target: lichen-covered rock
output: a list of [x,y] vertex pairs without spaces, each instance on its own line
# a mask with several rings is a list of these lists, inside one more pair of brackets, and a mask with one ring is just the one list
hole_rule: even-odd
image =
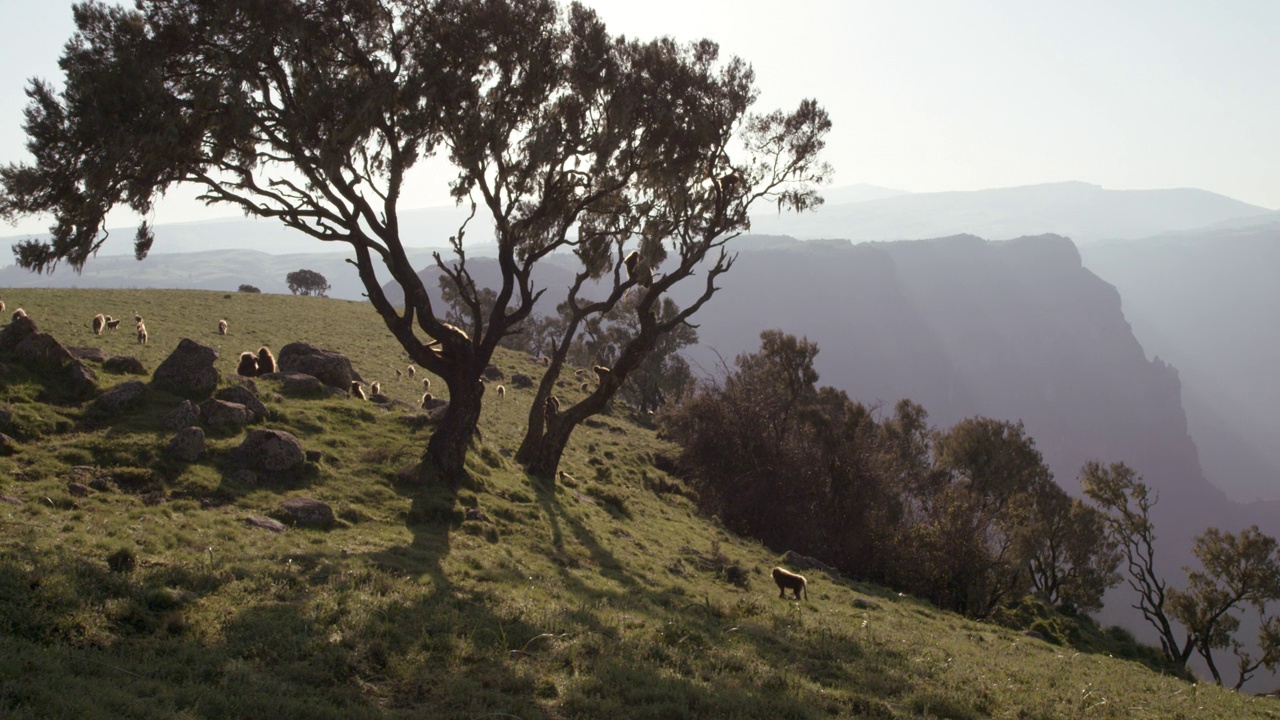
[[213,398],[206,400],[199,405],[200,415],[205,425],[212,429],[226,433],[236,433],[249,424],[253,418],[252,412],[244,405]]
[[191,463],[196,461],[205,451],[205,434],[203,429],[199,427],[187,427],[177,433],[168,444],[166,450],[171,456],[183,462]]
[[237,452],[241,462],[250,468],[272,472],[288,471],[302,464],[306,458],[301,443],[298,438],[285,431],[264,429],[256,429],[249,432]]
[[192,340],[184,338],[173,352],[157,367],[152,377],[152,383],[156,386],[180,396],[198,400],[208,398],[218,386],[219,374],[214,365],[219,353],[215,349],[199,344]]
[[333,511],[328,504],[312,498],[296,497],[283,501],[277,513],[277,517],[281,518],[285,523],[301,527],[307,527],[325,529],[332,527],[337,522]]
[[137,358],[130,356],[113,356],[102,362],[102,370],[116,374],[146,375],[147,372],[142,362]]
[[62,374],[64,380],[69,383],[73,392],[81,397],[93,394],[97,389],[96,374],[50,334],[38,332],[35,323],[28,317],[18,317],[0,331],[0,349],[10,352],[25,366],[55,375]]
[[198,425],[201,419],[198,406],[194,405],[189,399],[184,401],[162,419],[162,426],[169,430],[177,430]]
[[248,386],[239,385],[219,389],[214,395],[215,399],[243,405],[249,410],[252,416],[252,422],[260,422],[267,417],[267,408]]
[[506,377],[502,370],[493,364],[489,364],[483,371],[483,377],[489,381],[498,381],[502,380]]
[[525,389],[533,387],[534,383],[531,377],[527,375],[519,373],[516,373],[511,376],[511,384],[513,388]]
[[340,353],[315,347],[305,343],[295,342],[282,347],[278,357],[278,367],[281,372],[300,372],[317,378],[326,385],[344,390],[349,388],[352,380],[364,380],[355,371],[347,357]]
[[140,406],[145,403],[147,385],[141,381],[130,381],[116,386],[103,393],[91,403],[86,410],[87,414],[100,417],[108,417],[121,414]]

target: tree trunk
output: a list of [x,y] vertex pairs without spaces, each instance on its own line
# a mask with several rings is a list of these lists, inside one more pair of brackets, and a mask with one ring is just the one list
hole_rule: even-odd
[[481,411],[484,383],[467,380],[477,375],[460,371],[445,380],[450,392],[449,404],[428,443],[423,460],[440,473],[441,477],[455,490],[465,477],[465,459],[470,442],[476,431]]
[[536,476],[551,477],[555,475],[573,428],[576,424],[563,419],[547,423],[545,432],[531,443],[526,458],[525,466],[528,472]]

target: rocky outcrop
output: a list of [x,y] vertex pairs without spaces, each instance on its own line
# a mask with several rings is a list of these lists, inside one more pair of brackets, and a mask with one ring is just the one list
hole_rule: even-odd
[[300,527],[327,529],[332,527],[336,522],[335,514],[329,505],[314,498],[298,497],[288,499],[282,502],[276,514],[284,523]]
[[220,389],[214,394],[215,399],[238,404],[244,406],[251,414],[251,422],[261,422],[267,417],[267,409],[255,393],[245,386],[238,385]]
[[14,319],[0,331],[0,351],[10,352],[23,366],[57,377],[68,384],[73,393],[77,396],[86,397],[97,391],[96,373],[49,334],[39,332],[34,321],[29,317],[23,316]]
[[244,405],[213,398],[206,400],[199,405],[199,414],[205,425],[211,429],[227,434],[236,434],[253,420],[253,413]]
[[306,343],[296,342],[284,346],[279,353],[277,363],[281,372],[296,372],[310,375],[318,379],[326,385],[346,391],[353,380],[364,380],[355,371],[347,357],[340,353],[315,347]]
[[199,408],[189,400],[185,400],[163,418],[162,425],[165,429],[176,430],[200,424],[200,417]]
[[166,452],[174,458],[187,463],[196,462],[205,451],[205,435],[203,429],[198,427],[189,427],[180,431],[167,445]]
[[86,410],[87,414],[97,417],[109,417],[119,415],[139,407],[145,403],[147,389],[147,385],[141,381],[129,381],[116,386],[106,391],[91,403]]
[[209,397],[217,387],[220,376],[214,365],[219,353],[214,349],[184,338],[170,355],[157,367],[152,377],[152,383],[159,388],[180,396],[195,400],[201,400]]
[[304,463],[305,457],[302,445],[298,438],[285,431],[264,429],[250,430],[236,453],[241,462],[251,469],[272,472],[282,472],[291,470]]
[[118,374],[146,375],[147,371],[140,360],[131,356],[113,356],[103,361],[102,366],[103,370],[109,372]]

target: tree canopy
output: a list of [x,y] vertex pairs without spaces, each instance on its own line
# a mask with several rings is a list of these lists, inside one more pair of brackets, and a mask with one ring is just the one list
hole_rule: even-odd
[[[64,90],[33,80],[25,125],[33,163],[0,169],[0,215],[52,214],[51,240],[26,240],[13,248],[20,266],[47,272],[63,260],[80,269],[104,242],[103,222],[109,209],[124,205],[146,216],[162,192],[176,183],[195,184],[206,202],[224,204],[318,239],[348,245],[369,300],[413,361],[444,379],[451,401],[424,454],[427,464],[456,480],[478,420],[483,387],[479,379],[499,341],[520,330],[545,290],[531,281],[532,267],[553,252],[573,252],[581,269],[565,300],[572,313],[534,406],[521,458],[535,473],[552,471],[574,426],[605,405],[662,335],[683,324],[715,291],[715,279],[733,264],[725,242],[749,226],[748,209],[759,200],[800,211],[821,202],[813,187],[829,173],[817,157],[831,123],[817,103],[806,99],[794,111],[753,114],[754,75],[745,61],[721,58],[715,42],[642,41],[611,36],[594,12],[576,3],[565,9],[550,0],[139,0],[135,9],[86,2],[74,8],[77,31],[63,54]],[[449,189],[454,198],[493,219],[501,281],[491,300],[480,293],[467,268],[464,222],[436,264],[458,291],[463,324],[445,321],[407,257],[398,217],[407,172],[434,154],[447,157],[457,171]],[[639,329],[595,394],[552,418],[542,412],[567,348],[588,318],[608,312],[634,291]],[[663,294],[697,272],[704,288],[699,300],[671,315],[661,313]],[[404,307],[394,306],[382,291],[379,267],[404,289]],[[144,222],[134,248],[142,259],[156,238]],[[585,298],[584,289],[603,285],[603,297]]]
[[296,295],[315,296],[326,296],[331,286],[323,275],[315,271],[303,269],[288,273],[286,277],[287,284],[291,292]]

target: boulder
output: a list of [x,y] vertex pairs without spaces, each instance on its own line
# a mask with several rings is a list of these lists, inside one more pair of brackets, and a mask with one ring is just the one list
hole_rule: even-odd
[[131,356],[114,356],[103,361],[102,366],[103,370],[109,372],[117,374],[146,375],[147,371],[140,360]]
[[194,462],[205,452],[205,433],[201,427],[187,427],[177,433],[167,445],[166,452],[180,461],[189,463]]
[[281,372],[263,376],[269,379],[275,379],[281,381],[281,392],[285,395],[296,397],[313,397],[324,393],[326,385],[314,376],[299,372]]
[[129,381],[116,386],[103,393],[90,404],[86,410],[86,414],[102,417],[108,417],[121,414],[140,406],[145,403],[147,385],[141,381]]
[[70,346],[66,349],[77,359],[97,362],[102,363],[108,358],[108,354],[103,348],[95,347],[72,347]]
[[332,527],[337,522],[333,511],[328,504],[312,498],[296,497],[283,501],[277,513],[277,517],[281,518],[285,523],[301,527],[307,527],[325,529]]
[[214,365],[219,353],[215,349],[199,344],[192,340],[184,338],[173,352],[157,367],[152,377],[152,383],[156,386],[180,396],[195,399],[208,398],[218,386],[219,374]]
[[4,433],[0,433],[0,456],[7,456],[12,455],[18,451],[18,444],[16,440]]
[[251,422],[253,418],[252,412],[244,405],[213,398],[206,400],[199,405],[199,411],[204,424],[212,429],[230,434],[237,433]]
[[177,430],[198,425],[201,419],[198,407],[189,400],[183,400],[181,404],[163,418],[162,425],[166,430]]
[[267,417],[267,408],[249,387],[241,385],[237,385],[220,389],[215,394],[213,398],[242,405],[248,409],[252,415],[252,422],[260,422]]
[[531,377],[527,375],[519,373],[515,373],[511,377],[510,385],[514,388],[525,389],[533,387],[534,383]]
[[0,349],[10,352],[25,366],[56,374],[62,374],[77,395],[88,396],[97,391],[96,374],[50,334],[38,332],[36,325],[29,317],[18,317],[0,331]]
[[305,343],[295,342],[284,346],[279,353],[277,362],[280,372],[300,372],[317,378],[326,385],[345,391],[349,389],[352,380],[363,380],[353,368],[349,359],[344,354],[315,347]]
[[250,468],[274,472],[280,472],[290,470],[302,464],[306,458],[300,441],[290,433],[278,430],[256,429],[250,431],[237,451],[241,461]]
[[259,517],[251,516],[245,518],[245,522],[252,526],[268,530],[277,533],[286,531],[286,526],[282,523],[274,519],[266,517]]
[[483,377],[489,381],[499,381],[505,379],[505,375],[495,364],[490,364],[483,370]]

